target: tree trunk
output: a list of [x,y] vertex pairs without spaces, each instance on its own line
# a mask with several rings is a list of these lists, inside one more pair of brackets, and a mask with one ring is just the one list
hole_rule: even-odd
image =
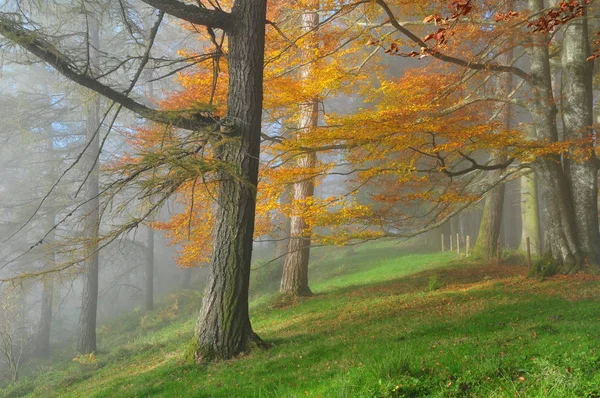
[[[593,133],[591,129],[593,122],[593,94],[592,90],[593,70],[593,63],[585,60],[590,56],[587,18],[576,18],[565,27],[562,52],[562,111],[565,140],[579,139],[583,140],[590,139]],[[591,140],[580,149],[581,153],[571,150],[571,157],[565,161],[565,169],[569,187],[572,196],[578,242],[583,256],[588,258],[591,263],[598,264],[600,260],[600,236],[598,222],[598,207],[597,202],[598,194],[596,156]]]
[[[280,293],[298,296],[312,295],[308,282],[308,269],[311,240],[311,229],[304,217],[304,211],[307,203],[314,195],[314,178],[308,175],[303,177],[302,181],[296,182],[293,187],[293,212],[290,223],[290,236],[287,255],[285,260],[280,288]],[[298,138],[307,131],[318,126],[318,98],[311,98],[303,105],[301,110],[297,136]],[[304,32],[311,32],[317,28],[319,23],[319,0],[310,1],[310,8],[302,14],[302,27]],[[306,64],[301,70],[301,79],[307,82],[311,77],[313,68],[310,59],[313,49],[318,48],[318,44],[315,40],[303,54]],[[298,157],[298,167],[311,173],[317,162],[316,154],[311,152]]]
[[[54,274],[51,272],[43,276],[42,283],[42,292],[40,321],[35,344],[35,355],[44,358],[48,356],[50,352],[50,337],[53,313],[54,279]],[[46,270],[51,270],[56,266],[55,241],[55,225],[56,221],[55,202],[55,197],[52,193],[47,199],[48,204],[45,219],[45,230],[49,234],[44,240],[46,244]],[[56,176],[54,162],[54,149],[53,136],[49,134],[46,141],[46,151],[48,158],[48,174],[46,175],[47,181],[51,182],[55,181]],[[47,189],[51,189],[49,185]]]
[[54,274],[50,273],[43,277],[42,284],[41,314],[39,328],[37,335],[35,350],[35,355],[44,358],[48,357],[50,350],[50,336],[52,320],[53,310],[54,280],[53,275]]
[[[503,183],[493,188],[487,195],[485,204],[482,215],[478,236],[473,253],[486,259],[496,258],[498,249],[497,244],[500,236],[506,188]],[[503,73],[497,77],[497,96],[500,98],[508,98],[512,90],[512,74],[508,73]],[[505,130],[511,129],[511,108],[510,104],[500,104],[501,108],[498,111],[498,115]],[[498,63],[505,65],[510,65],[512,61],[512,51],[508,51],[498,56]],[[503,172],[502,170],[489,172],[489,180],[492,182],[497,180]],[[495,163],[505,163],[507,160],[506,156],[499,156]]]
[[[35,354],[36,356],[44,358],[48,356],[50,352],[50,338],[53,310],[54,282],[54,274],[50,272],[42,277],[42,292],[40,320],[38,332],[36,337]],[[50,233],[46,239],[48,248],[46,269],[50,270],[55,267],[56,261],[54,249],[55,237],[54,229],[55,223],[55,211],[50,211],[47,216],[47,223]],[[51,205],[54,206],[53,202]]]
[[192,268],[184,268],[183,271],[182,283],[181,287],[184,289],[189,289],[191,286],[192,272]]
[[144,295],[145,311],[152,311],[154,307],[154,230],[149,224],[146,228],[147,234],[146,239],[145,262],[145,284]]
[[[99,273],[98,266],[99,208],[99,162],[95,161],[99,154],[99,134],[98,130],[100,126],[100,96],[95,94],[90,102],[87,119],[87,140],[90,144],[84,156],[85,172],[90,172],[86,182],[85,191],[85,229],[84,233],[85,241],[84,259],[85,273],[85,283],[82,298],[82,305],[79,323],[79,331],[77,345],[77,354],[88,354],[96,351],[96,331]],[[100,41],[99,22],[94,14],[88,18],[89,22],[90,57],[91,71],[98,66]]]
[[[581,266],[582,258],[578,245],[574,220],[575,218],[567,181],[564,175],[560,157],[556,155],[545,155],[537,158],[535,164],[535,171],[540,184],[543,206],[542,211],[544,227],[545,250],[557,263],[557,271],[563,273],[573,272]],[[539,33],[533,36],[533,45],[530,50],[533,97],[529,106],[538,139],[554,142],[558,141],[558,133],[556,123],[557,110],[552,90],[550,62],[549,63],[548,36]],[[532,12],[541,12],[544,8],[544,0],[529,0]]]
[[520,178],[521,190],[521,222],[522,224],[521,239],[519,250],[523,252],[527,252],[527,237],[530,241],[530,248],[532,256],[541,254],[541,245],[539,225],[537,184],[535,174],[536,173],[532,172]]
[[[275,257],[281,259],[281,265],[284,266],[287,256],[288,252],[289,240],[291,228],[291,221],[290,217],[282,214],[281,216],[281,228],[276,238],[278,239],[276,244],[275,251]],[[279,202],[281,206],[285,206],[290,204],[291,200],[291,188],[288,186],[286,186],[280,197]]]
[[[147,231],[146,239],[145,262],[145,280],[144,299],[145,311],[152,311],[154,307],[154,230],[151,224],[154,218],[149,218],[150,222],[146,225]],[[152,66],[147,72],[145,86],[146,96],[150,104],[153,100],[154,94],[153,74],[154,70]],[[151,34],[153,23],[153,18],[151,16],[145,23],[145,40],[149,43],[151,39]],[[150,202],[152,202],[152,197],[150,197]]]
[[[497,243],[500,236],[503,206],[505,193],[505,186],[502,184],[493,189],[487,194],[480,225],[478,236],[474,250],[475,253],[485,259],[491,259],[496,257],[498,248]],[[490,173],[490,178],[493,182],[503,172],[499,171],[494,171]],[[506,157],[500,157],[497,162],[501,163],[506,161]]]
[[261,120],[266,4],[265,0],[237,0],[231,11],[237,22],[229,34],[229,87],[227,120],[234,125],[233,130],[228,130],[222,142],[215,146],[215,157],[227,163],[240,175],[231,175],[224,171],[220,171],[214,244],[208,278],[198,325],[195,358],[198,363],[219,359],[227,359],[247,351],[255,344],[264,345],[252,329],[248,312],[248,294],[253,238],[258,172]]

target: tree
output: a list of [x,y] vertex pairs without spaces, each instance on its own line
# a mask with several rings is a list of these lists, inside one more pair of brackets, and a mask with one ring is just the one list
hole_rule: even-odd
[[[308,281],[308,269],[311,241],[310,236],[311,230],[303,215],[302,210],[298,206],[303,206],[314,196],[315,182],[315,177],[303,176],[300,181],[294,183],[292,191],[293,195],[293,210],[290,220],[290,235],[287,252],[283,268],[283,273],[281,281],[280,293],[298,296],[312,295]],[[307,130],[318,128],[319,112],[319,98],[312,98],[301,104],[300,118],[298,122],[298,136]],[[309,36],[319,27],[319,1],[311,1],[306,6],[301,18],[303,31]],[[317,39],[311,36],[311,43],[303,52],[300,62],[304,64],[301,68],[300,77],[304,82],[312,78],[313,70],[313,64],[311,60],[312,53],[318,47]],[[298,168],[309,172],[316,167],[316,152],[309,152],[298,156],[297,163]]]
[[[520,80],[518,87],[525,86],[531,88],[531,97],[524,104],[514,97],[497,99],[475,98],[466,102],[492,101],[513,103],[526,109],[533,121],[537,140],[545,142],[546,148],[529,152],[536,158],[530,160],[540,182],[546,248],[548,255],[554,258],[558,272],[575,272],[583,266],[585,257],[592,263],[597,263],[594,253],[590,253],[592,241],[594,249],[598,247],[597,229],[592,225],[598,213],[591,204],[596,201],[595,188],[595,170],[589,166],[595,160],[591,152],[588,113],[580,110],[589,109],[589,95],[580,89],[582,81],[587,81],[590,66],[585,63],[593,60],[586,42],[590,39],[584,31],[586,9],[592,6],[586,2],[559,2],[556,7],[546,9],[543,1],[529,0],[529,12],[536,16],[529,17],[526,10],[502,12],[486,9],[487,5],[476,1],[452,2],[453,14],[449,17],[443,17],[438,14],[426,16],[425,23],[434,22],[440,26],[436,32],[428,35],[423,39],[403,25],[395,15],[393,2],[376,1],[394,29],[419,47],[420,51],[402,52],[400,44],[393,42],[388,45],[387,52],[395,55],[432,58],[473,71],[465,76],[500,74],[512,74]],[[559,112],[554,96],[549,48],[554,31],[565,26],[572,31],[564,45],[569,58],[576,53],[577,62],[569,61],[564,65],[576,66],[568,79],[563,79],[563,93],[570,93],[571,97],[560,110],[568,117],[577,111],[581,120],[576,129],[579,134],[573,134],[573,129],[565,124],[565,141],[558,140],[557,116]],[[463,58],[460,53],[447,46],[450,38],[472,23],[474,12],[482,7],[481,13],[495,14],[497,25],[487,31],[491,36],[479,29],[478,34],[490,44],[475,57]],[[529,73],[517,66],[498,63],[489,59],[498,57],[489,51],[498,48],[498,44],[515,34],[515,29],[507,30],[507,20],[513,26],[530,32],[532,36],[514,46],[523,45],[530,63]],[[586,187],[575,194],[569,185],[586,183]],[[563,169],[560,158],[566,159],[567,168]],[[578,159],[575,153],[588,153]],[[588,210],[579,212],[579,206]],[[571,23],[576,24],[571,28],[567,27]],[[576,199],[578,203],[576,210],[574,203]]]
[[[100,215],[99,162],[100,146],[99,131],[101,127],[100,114],[100,95],[93,95],[88,105],[86,132],[86,148],[84,153],[85,161],[85,168],[88,172],[85,181],[85,218],[84,222],[85,250],[84,259],[85,281],[82,297],[82,304],[79,322],[79,328],[76,352],[80,354],[89,354],[96,351],[96,331],[99,279],[99,243]],[[98,71],[100,52],[100,17],[97,13],[91,12],[88,16],[89,55],[90,70],[93,77]]]
[[[96,92],[147,119],[181,128],[203,132],[215,145],[215,159],[227,167],[219,171],[217,202],[217,222],[207,288],[198,324],[196,358],[198,362],[229,358],[249,349],[254,344],[263,344],[252,330],[248,314],[248,290],[253,231],[260,138],[266,1],[257,0],[236,0],[230,11],[188,5],[172,0],[144,0],[145,3],[182,20],[204,26],[208,29],[220,29],[228,34],[229,79],[227,116],[220,120],[205,115],[203,111],[191,112],[187,111],[173,112],[151,109],[90,75],[76,62],[48,41],[41,32],[32,32],[8,13],[0,14],[0,33],[7,39],[44,61],[70,80]],[[83,352],[95,349],[90,328],[86,328],[85,338],[81,338],[79,351]],[[97,254],[88,253],[88,258]],[[132,180],[131,175],[125,179]]]

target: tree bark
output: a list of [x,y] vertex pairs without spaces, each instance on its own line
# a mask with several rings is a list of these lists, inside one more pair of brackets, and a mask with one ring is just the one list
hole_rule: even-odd
[[[556,155],[544,155],[537,158],[535,162],[535,169],[540,185],[543,204],[542,212],[544,224],[545,249],[548,255],[557,262],[557,272],[568,273],[575,271],[581,266],[582,258],[577,242],[577,237],[574,219],[575,219],[568,184],[563,171],[560,157]],[[533,98],[529,106],[538,139],[554,142],[558,141],[558,133],[556,123],[557,110],[552,90],[551,74],[548,45],[549,36],[538,33],[533,36],[533,44],[530,49]],[[541,12],[544,8],[544,0],[529,0],[531,12]]]
[[[312,295],[308,282],[308,269],[311,240],[310,236],[312,232],[304,217],[304,212],[307,203],[314,195],[315,182],[313,177],[306,175],[302,180],[295,183],[293,187],[293,212],[290,222],[290,237],[288,247],[288,251],[284,265],[280,288],[280,293],[297,296]],[[301,108],[297,137],[299,138],[307,131],[318,126],[318,98],[310,98]],[[302,14],[302,30],[307,33],[311,32],[317,28],[319,23],[319,0],[314,0],[309,3],[309,8]],[[318,48],[318,44],[315,40],[302,55],[306,64],[301,70],[301,79],[306,82],[312,77],[313,68],[310,59],[313,49]],[[297,164],[299,169],[307,170],[309,174],[316,164],[316,153],[311,152],[304,154],[298,158]]]
[[[588,37],[588,25],[586,16],[572,20],[565,29],[562,52],[562,113],[565,139],[590,139],[593,133],[591,129],[593,122],[593,63],[585,60],[591,55]],[[591,263],[598,264],[600,260],[600,236],[598,222],[598,207],[597,202],[598,194],[596,156],[594,149],[594,143],[590,141],[580,148],[581,153],[571,150],[569,159],[565,160],[565,169],[569,187],[572,196],[578,242],[583,256],[587,258]]]
[[259,157],[261,123],[266,4],[265,0],[237,0],[231,10],[236,23],[229,32],[229,84],[227,120],[234,124],[234,128],[228,130],[223,139],[215,148],[215,156],[230,165],[237,175],[220,171],[214,243],[207,283],[198,324],[195,358],[198,363],[219,359],[227,359],[247,351],[254,345],[264,345],[252,329],[248,312],[248,291],[253,239]]
[[[84,198],[86,202],[84,228],[85,248],[84,252],[85,282],[82,297],[82,305],[79,322],[79,329],[77,345],[77,354],[89,354],[96,351],[96,332],[99,272],[98,242],[99,232],[99,162],[95,161],[99,153],[99,135],[98,130],[100,126],[100,99],[99,95],[94,94],[89,106],[87,118],[87,140],[90,144],[84,156],[85,172],[90,172],[86,182]],[[100,27],[95,15],[90,15],[89,19],[90,61],[92,71],[97,67],[99,59],[100,37]]]

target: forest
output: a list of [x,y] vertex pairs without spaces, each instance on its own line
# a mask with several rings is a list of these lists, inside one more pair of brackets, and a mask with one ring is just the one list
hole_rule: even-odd
[[600,242],[597,137],[600,121],[600,4],[595,0],[5,0],[0,1],[0,226],[0,397],[600,397]]

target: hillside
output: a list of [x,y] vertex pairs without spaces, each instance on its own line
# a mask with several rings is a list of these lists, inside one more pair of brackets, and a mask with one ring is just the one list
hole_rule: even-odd
[[30,396],[47,397],[448,397],[600,397],[599,277],[585,275],[552,277],[543,281],[526,278],[527,269],[521,266],[466,263],[450,253],[414,254],[389,243],[377,243],[333,252],[319,251],[312,267],[314,297],[293,301],[262,296],[253,301],[252,312],[254,329],[274,347],[267,351],[256,351],[244,357],[199,368],[186,359],[200,299],[199,292],[186,291],[168,297],[159,309],[150,314],[135,312],[103,326],[100,331],[100,352],[97,356],[69,359],[67,351],[52,369],[40,364],[37,376],[25,379],[1,392],[0,397]]

